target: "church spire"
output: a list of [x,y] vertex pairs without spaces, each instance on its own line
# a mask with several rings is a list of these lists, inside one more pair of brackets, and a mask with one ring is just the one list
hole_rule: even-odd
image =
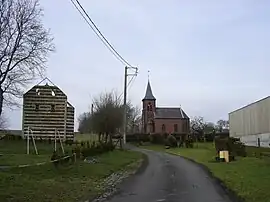
[[144,100],[156,100],[156,99],[153,95],[150,83],[149,79],[148,82],[146,91],[145,96],[143,99]]

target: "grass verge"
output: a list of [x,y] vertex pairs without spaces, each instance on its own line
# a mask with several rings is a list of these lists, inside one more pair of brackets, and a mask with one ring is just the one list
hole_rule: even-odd
[[[58,169],[51,163],[40,166],[26,167],[24,168],[0,169],[0,201],[14,201],[27,202],[38,201],[42,202],[49,201],[65,202],[82,201],[96,196],[100,194],[104,191],[102,184],[105,178],[115,172],[123,169],[128,170],[136,169],[136,163],[142,159],[142,154],[137,152],[115,150],[115,151],[103,154],[97,157],[100,163],[90,164],[79,160],[74,164],[60,166]],[[40,153],[38,156],[33,154],[29,155],[24,154],[25,152],[25,148],[17,146],[21,144],[21,142],[12,141],[11,145],[7,143],[0,145],[0,153],[3,154],[0,158],[0,165],[15,165],[40,162],[44,161],[49,161],[53,149],[53,145],[40,143],[38,146]],[[67,145],[66,149],[69,149]]]
[[144,148],[153,150],[166,152],[182,156],[193,160],[207,167],[211,171],[213,175],[219,179],[224,182],[225,186],[235,192],[238,196],[242,198],[247,202],[270,202],[270,194],[269,190],[270,184],[270,159],[268,158],[245,157],[245,158],[238,157],[236,161],[228,163],[218,163],[214,162],[215,152],[213,145],[208,143],[198,144],[198,148],[189,149],[185,148],[178,148],[165,150],[163,146],[152,145],[150,146],[143,146]]

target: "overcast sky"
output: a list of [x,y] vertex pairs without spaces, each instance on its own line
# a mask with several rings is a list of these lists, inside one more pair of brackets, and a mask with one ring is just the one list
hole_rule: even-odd
[[[176,107],[180,105],[189,116],[203,116],[206,120],[215,122],[219,119],[228,119],[228,112],[269,95],[270,79],[270,0],[229,0],[225,1],[209,0],[107,0],[81,0],[81,2],[99,28],[121,55],[133,65],[139,67],[139,73],[128,93],[128,97],[134,105],[141,105],[141,100],[145,93],[147,81],[147,71],[151,70],[150,79],[153,93],[157,100],[157,106],[169,106]],[[55,38],[56,52],[49,57],[47,76],[66,93],[71,103],[75,106],[76,114],[76,122],[79,114],[89,110],[92,97],[102,92],[114,89],[121,93],[123,88],[123,81],[124,67],[105,47],[77,12],[69,0],[41,0],[41,4],[44,9],[44,23],[46,27],[51,29],[51,33]],[[21,123],[22,109],[13,111],[5,110],[9,120],[10,129],[21,129]]]

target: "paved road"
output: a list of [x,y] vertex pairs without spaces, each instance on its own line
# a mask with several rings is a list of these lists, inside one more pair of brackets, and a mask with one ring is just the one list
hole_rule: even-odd
[[182,158],[164,153],[154,152],[155,151],[141,150],[148,155],[149,163],[145,171],[134,176],[122,183],[119,187],[119,193],[112,197],[108,202],[232,202],[229,198],[218,184],[211,179],[203,169],[194,163]]

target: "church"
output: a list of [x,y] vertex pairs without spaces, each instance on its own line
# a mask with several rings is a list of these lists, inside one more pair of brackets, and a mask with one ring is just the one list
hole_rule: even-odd
[[157,107],[156,103],[156,99],[153,95],[149,79],[148,82],[145,95],[142,101],[143,108],[142,113],[142,124],[143,132],[149,134],[158,133],[156,134],[161,134],[165,133],[170,134],[188,134],[190,130],[190,120],[186,113],[185,113],[181,107],[176,108],[172,107]]

